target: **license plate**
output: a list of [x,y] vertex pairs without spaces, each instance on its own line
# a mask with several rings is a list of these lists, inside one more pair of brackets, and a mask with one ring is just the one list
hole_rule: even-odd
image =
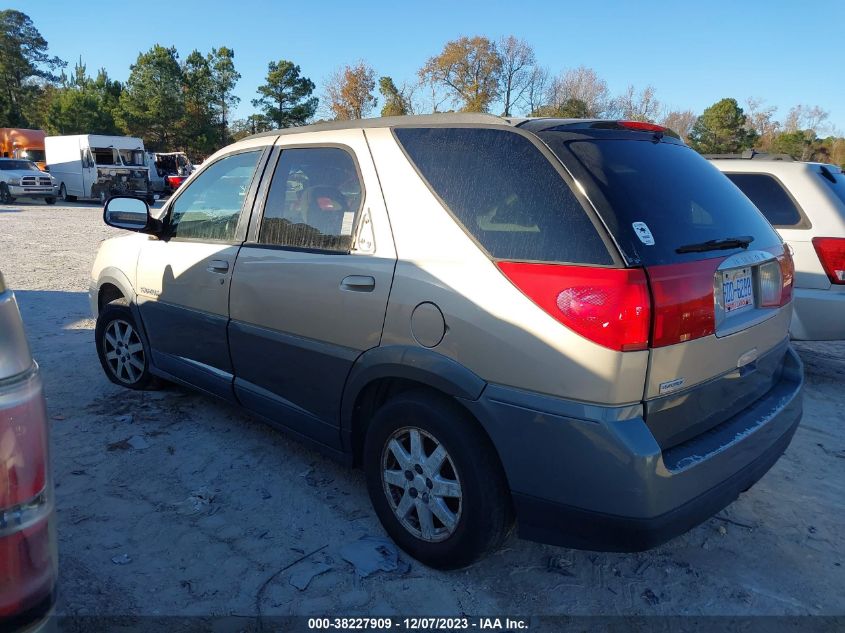
[[724,307],[726,313],[730,313],[735,312],[753,307],[754,302],[751,267],[744,267],[723,272],[722,275]]

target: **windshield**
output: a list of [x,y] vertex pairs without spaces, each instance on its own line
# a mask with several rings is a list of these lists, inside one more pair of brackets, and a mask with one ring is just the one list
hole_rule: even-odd
[[116,159],[115,152],[112,148],[91,148],[97,165],[118,165],[119,163]]
[[27,160],[2,160],[0,163],[0,170],[15,170],[19,171],[21,170],[40,171],[36,165],[32,162]]
[[21,150],[17,152],[17,158],[35,162],[45,162],[45,151],[38,149],[27,149],[25,150]]
[[129,166],[145,166],[144,152],[141,150],[119,150],[120,156],[124,165]]
[[589,195],[629,262],[651,265],[728,255],[730,250],[676,252],[679,247],[746,236],[753,237],[748,249],[763,249],[778,245],[780,239],[754,204],[714,166],[687,146],[669,141],[602,139],[563,141],[557,132],[547,132],[540,135],[587,189]]

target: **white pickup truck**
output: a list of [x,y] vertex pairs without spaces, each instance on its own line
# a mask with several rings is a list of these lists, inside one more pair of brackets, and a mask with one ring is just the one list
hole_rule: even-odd
[[40,170],[32,161],[21,159],[0,158],[0,204],[12,204],[18,197],[43,198],[47,204],[55,204],[57,192],[55,179],[48,173]]

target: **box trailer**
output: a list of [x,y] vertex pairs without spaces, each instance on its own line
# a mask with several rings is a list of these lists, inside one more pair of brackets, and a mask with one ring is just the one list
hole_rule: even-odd
[[34,129],[0,128],[0,157],[27,160],[34,162],[40,169],[45,170],[45,149],[44,140],[47,134],[42,130]]
[[45,137],[46,160],[48,168],[58,184],[60,197],[65,200],[84,199],[96,199],[103,202],[113,195],[130,195],[145,199],[152,203],[154,199],[149,176],[143,141],[139,138],[101,135],[72,135]]

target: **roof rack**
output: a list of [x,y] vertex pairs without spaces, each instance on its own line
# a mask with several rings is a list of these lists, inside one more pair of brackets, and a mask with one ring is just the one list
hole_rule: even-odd
[[487,124],[512,125],[520,119],[511,119],[485,113],[438,113],[426,115],[412,115],[346,120],[323,121],[306,125],[271,130],[251,135],[241,140],[272,136],[330,130],[389,127],[407,125],[470,124]]
[[708,154],[702,155],[708,159],[734,159],[739,160],[743,159],[750,160],[762,160],[779,161],[794,162],[794,160],[790,155],[782,153],[778,154],[765,153],[751,149],[743,151],[741,154]]

